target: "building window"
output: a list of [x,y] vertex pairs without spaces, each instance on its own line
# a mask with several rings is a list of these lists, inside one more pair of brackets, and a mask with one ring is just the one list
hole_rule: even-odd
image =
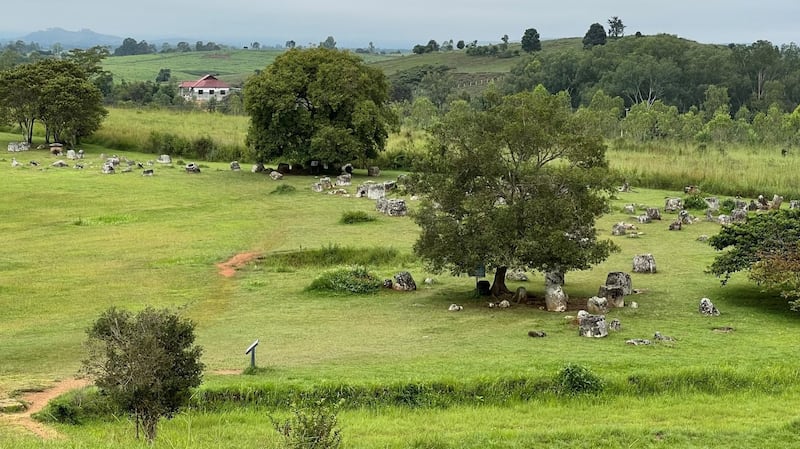
[[198,92],[199,95],[202,95],[204,93],[203,89],[199,89]]
[[214,95],[215,91],[212,89],[209,90],[209,95]]
[[220,90],[220,95],[224,96],[225,94],[226,96],[226,91],[224,90]]

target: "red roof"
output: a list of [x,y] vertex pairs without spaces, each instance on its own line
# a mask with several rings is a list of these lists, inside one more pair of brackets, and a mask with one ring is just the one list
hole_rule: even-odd
[[209,74],[196,81],[185,81],[180,83],[179,87],[191,89],[196,88],[230,88],[230,86],[224,82],[219,80],[214,76]]

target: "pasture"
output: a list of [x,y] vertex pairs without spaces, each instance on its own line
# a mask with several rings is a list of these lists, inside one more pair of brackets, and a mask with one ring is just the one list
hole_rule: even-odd
[[[761,292],[738,273],[726,287],[704,272],[715,252],[697,237],[716,233],[720,225],[702,220],[677,232],[666,231],[671,215],[662,222],[640,225],[640,238],[611,237],[611,224],[631,218],[620,210],[627,203],[663,207],[665,197],[679,193],[638,187],[616,196],[611,211],[596,224],[602,237],[614,239],[622,250],[590,271],[568,273],[565,288],[575,307],[595,294],[609,271],[630,271],[633,255],[652,252],[659,268],[656,274],[632,274],[638,308],[612,309],[607,318],[621,320],[622,330],[603,339],[580,338],[562,314],[542,311],[537,303],[492,310],[474,293],[475,279],[430,272],[411,253],[418,230],[410,218],[378,215],[373,201],[312,192],[312,176],[289,176],[280,182],[248,171],[231,172],[226,162],[200,162],[202,173],[190,176],[179,166],[156,166],[153,178],[134,172],[102,175],[100,153],[116,153],[142,162],[156,157],[110,146],[88,145],[84,170],[48,167],[55,158],[41,151],[2,155],[0,162],[0,243],[0,311],[0,398],[50,386],[54,381],[75,376],[81,364],[86,327],[99,313],[112,305],[137,310],[147,305],[176,308],[195,321],[207,368],[198,406],[164,423],[155,447],[208,448],[275,447],[279,441],[268,417],[287,414],[280,401],[298,391],[314,394],[335,393],[354,400],[339,414],[346,448],[697,447],[797,447],[800,370],[795,360],[798,317],[778,295]],[[415,293],[387,291],[365,296],[328,295],[304,290],[323,271],[343,264],[332,257],[347,252],[381,257],[369,259],[368,268],[384,279],[408,269],[420,287]],[[125,420],[54,426],[63,438],[43,441],[0,418],[0,447],[43,448],[134,447],[133,426]],[[596,396],[561,397],[545,388],[566,363],[580,363],[602,378],[607,390]],[[789,160],[778,160],[770,172],[777,193],[791,185],[795,171]],[[359,393],[384,390],[409,391],[407,399],[358,405]],[[219,265],[241,253],[257,255],[229,277],[221,274]],[[625,345],[627,338],[652,338],[655,331],[677,338],[675,342],[644,346]],[[259,337],[257,374],[238,375],[250,362],[243,349]],[[529,272],[529,282],[511,282],[541,299],[544,289],[542,275]],[[681,169],[698,161],[673,155],[673,163],[661,166],[681,182]],[[377,220],[351,225],[338,222],[347,211],[363,211]],[[701,297],[710,297],[723,315],[703,317],[696,310]],[[201,401],[203,397],[231,397],[230,392],[248,393],[252,400]],[[37,159],[42,165],[11,168],[12,155],[22,162]],[[612,167],[625,167],[624,153],[610,152]],[[764,162],[742,150],[742,161],[759,167]],[[273,193],[278,185],[294,185],[295,193]],[[528,338],[528,330],[545,330],[546,338]],[[364,171],[356,170],[354,185],[369,179]],[[744,170],[729,182],[750,182]],[[452,302],[465,306],[461,313],[446,310]],[[384,172],[380,179],[395,179],[399,172]],[[0,145],[19,137],[0,134]],[[148,111],[131,116],[153,121]],[[714,332],[716,327],[732,327],[733,333]],[[643,167],[641,183],[649,180]]]

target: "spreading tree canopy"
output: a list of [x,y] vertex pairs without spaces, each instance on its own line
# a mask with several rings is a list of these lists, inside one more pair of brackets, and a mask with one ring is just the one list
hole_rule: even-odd
[[344,163],[363,158],[373,158],[384,148],[389,132],[397,123],[397,118],[388,106],[389,88],[386,78],[380,70],[368,66],[357,56],[345,51],[323,48],[291,49],[276,58],[271,65],[248,81],[245,86],[245,108],[252,119],[246,140],[262,162],[280,157],[294,163],[316,160],[332,163]]
[[800,211],[796,209],[784,209],[749,217],[746,222],[733,224],[723,227],[719,233],[708,240],[711,246],[718,250],[726,250],[715,258],[708,271],[721,278],[724,285],[734,272],[749,271],[749,278],[769,290],[777,290],[786,297],[794,300],[793,308],[800,306],[797,301],[800,297]]
[[608,193],[612,190],[613,180],[608,175],[605,147],[599,135],[591,133],[572,113],[569,96],[564,93],[552,95],[539,85],[535,90],[501,98],[488,98],[486,109],[478,110],[463,102],[454,102],[449,111],[434,129],[429,153],[412,176],[412,186],[425,195],[415,219],[422,229],[414,249],[437,270],[448,269],[454,274],[469,273],[480,265],[496,269],[493,294],[504,293],[503,277],[508,266],[563,274],[567,270],[585,269],[603,260],[616,248],[612,242],[598,240],[594,222],[607,208]]
[[89,357],[84,362],[85,369],[95,380],[96,385],[122,410],[134,417],[136,424],[136,435],[138,439],[140,424],[150,444],[156,437],[158,420],[162,417],[172,417],[190,398],[191,389],[200,385],[203,367],[199,359],[203,350],[194,344],[194,324],[173,312],[148,308],[136,314],[112,308],[102,314],[88,331]]
[[102,92],[89,79],[89,75],[86,70],[89,66],[70,60],[45,59],[35,63],[23,64],[6,71],[0,72],[0,112],[7,120],[18,124],[27,142],[32,143],[34,125],[38,120],[45,125],[46,136],[48,141],[52,138],[56,141],[74,145],[83,137],[88,136],[98,129],[107,112],[102,104],[103,99]]

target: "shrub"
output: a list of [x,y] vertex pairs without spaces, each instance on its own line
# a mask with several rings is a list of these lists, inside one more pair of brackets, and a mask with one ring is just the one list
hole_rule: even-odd
[[588,369],[580,365],[570,363],[563,367],[556,376],[554,380],[554,388],[556,393],[562,395],[572,395],[600,393],[603,389],[603,384],[602,380]]
[[708,208],[708,206],[701,194],[693,194],[689,195],[683,199],[684,207],[686,209],[699,210],[703,210]]
[[101,395],[96,387],[88,387],[66,393],[50,401],[42,411],[34,414],[34,418],[42,422],[70,424],[80,424],[88,420],[109,417],[118,412],[118,408],[111,402],[108,396]]
[[345,211],[340,219],[340,223],[345,224],[354,224],[358,223],[371,222],[377,219],[363,211]]
[[294,186],[287,184],[280,184],[271,192],[269,193],[274,194],[290,194],[296,191],[296,189]]
[[372,293],[378,290],[382,287],[382,281],[367,271],[366,267],[360,266],[353,266],[355,267],[341,268],[325,272],[315,279],[308,288],[308,290],[315,291],[325,291],[341,293],[352,293],[357,294]]
[[736,207],[736,203],[734,199],[732,198],[727,198],[723,200],[722,200],[720,204],[720,211],[723,212],[729,213],[733,211]]
[[325,399],[321,399],[309,407],[301,408],[294,404],[292,406],[292,414],[287,420],[280,422],[273,420],[273,424],[278,433],[283,437],[283,447],[290,449],[338,449],[341,444],[341,437],[336,412],[339,404],[331,405],[326,403]]

